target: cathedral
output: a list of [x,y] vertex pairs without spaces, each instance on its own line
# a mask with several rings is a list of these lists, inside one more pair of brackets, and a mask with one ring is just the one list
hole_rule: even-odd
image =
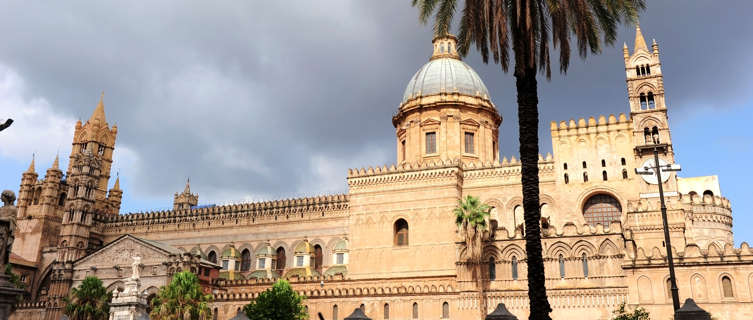
[[[100,277],[109,290],[122,290],[135,256],[140,258],[139,271],[145,295],[153,295],[178,271],[196,272],[206,293],[212,293],[214,319],[230,319],[278,278],[287,278],[295,290],[303,295],[310,319],[340,320],[359,307],[372,319],[479,319],[501,302],[520,319],[528,318],[527,265],[522,224],[521,165],[515,157],[499,157],[499,130],[503,120],[479,75],[459,57],[453,35],[434,38],[431,57],[409,81],[393,119],[397,160],[391,165],[347,170],[347,194],[225,205],[200,204],[187,181],[183,191],[174,195],[173,210],[120,213],[122,194],[118,177],[109,185],[118,128],[107,123],[102,98],[86,123],[76,122],[69,164],[64,173],[56,159],[41,178],[34,162],[21,174],[15,241],[9,261],[26,285],[25,301],[18,304],[13,319],[57,319],[62,316],[63,298],[87,276]],[[658,148],[662,165],[674,164],[674,147],[668,118],[659,45],[654,40],[649,47],[638,27],[632,52],[624,45],[623,54],[630,111],[626,113],[550,123],[553,152],[539,157],[543,256],[546,269],[546,285],[553,319],[609,319],[620,303],[647,308],[653,319],[668,319],[673,314],[658,188],[663,186],[680,298],[692,298],[717,319],[753,319],[753,251],[746,243],[734,248],[731,202],[722,195],[717,176],[681,177],[674,171],[660,175],[637,175],[635,169],[654,166],[653,148]],[[466,195],[477,197],[491,208],[481,263],[468,263],[464,239],[452,211]]]

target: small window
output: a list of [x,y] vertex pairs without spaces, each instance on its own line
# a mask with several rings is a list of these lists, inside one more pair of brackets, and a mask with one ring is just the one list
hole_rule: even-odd
[[647,96],[648,104],[648,108],[651,109],[655,109],[655,105],[654,96],[652,92],[649,92]]
[[569,177],[567,173],[565,173],[564,176],[564,180],[565,184],[568,184],[569,182]]
[[223,260],[222,263],[222,269],[224,270],[228,270],[229,266],[229,260]]
[[559,257],[559,271],[561,279],[564,279],[565,277],[565,263],[563,255],[560,254]]
[[442,307],[442,318],[445,319],[449,319],[449,303],[447,302],[443,302]]
[[241,254],[241,271],[249,271],[251,266],[251,255],[249,250],[248,249],[244,249]]
[[583,174],[583,180],[584,182],[588,182],[588,175],[585,171]]
[[304,256],[296,256],[296,266],[300,267],[303,266],[304,262]]
[[473,154],[475,153],[474,146],[474,133],[472,132],[465,132],[464,138],[465,138],[464,142],[465,152],[469,154]]
[[412,308],[412,319],[418,319],[419,317],[419,310],[418,303],[416,302],[414,302]]
[[587,164],[586,161],[583,161],[582,164],[582,168],[586,169],[587,168]]
[[409,232],[408,234],[409,229],[408,224],[404,219],[398,219],[394,225],[394,244],[397,246],[407,246],[409,242],[408,240]]
[[722,286],[724,298],[733,298],[734,294],[731,280],[728,276],[724,276],[723,278],[722,276]]
[[384,306],[384,313],[383,311],[384,315],[384,319],[389,319],[389,304],[385,303]]
[[641,75],[640,71],[640,67],[638,66],[636,66],[635,69],[636,76],[640,76]]
[[646,128],[648,127],[644,128],[644,143],[648,144],[652,142],[651,135],[649,129],[650,128]]
[[401,143],[401,160],[404,161],[406,160],[406,140],[402,140]]
[[652,139],[654,144],[659,144],[660,142],[659,130],[658,129],[655,125],[652,129]]
[[338,307],[339,306],[335,305],[334,304],[332,314],[332,318],[333,320],[337,320],[338,318]]
[[564,163],[563,166],[564,170],[567,170],[568,168],[568,167],[567,163]]
[[428,154],[432,154],[437,152],[436,145],[436,133],[434,132],[427,132],[425,136],[425,153]]
[[602,171],[602,175],[603,181],[607,181],[608,180],[607,171]]
[[511,275],[513,280],[517,280],[518,278],[518,261],[516,257],[514,256],[512,257],[511,266],[511,270],[512,274]]
[[622,175],[623,179],[628,179],[628,173],[626,169],[623,169],[622,171]]
[[217,263],[217,257],[215,251],[210,251],[208,254],[208,260],[214,263]]
[[58,201],[58,206],[64,206],[65,201],[67,196],[66,193],[61,193],[59,198]]
[[337,253],[336,256],[336,264],[344,264],[344,253]]
[[666,282],[666,286],[667,290],[666,289],[667,298],[670,298],[670,300],[672,295],[671,284],[671,279],[667,278]]
[[650,65],[646,65],[646,74],[649,75],[651,74],[650,67]]
[[102,156],[103,154],[104,156],[105,147],[101,145],[99,145],[98,150],[98,155]]
[[641,110],[646,110],[647,108],[647,102],[646,97],[644,93],[641,93],[639,97]]
[[588,261],[587,255],[588,254],[584,253],[582,255],[582,262],[583,274],[585,278],[588,278],[589,274]]
[[602,167],[606,167],[606,164],[605,159],[602,159],[601,161],[601,165]]
[[626,165],[626,160],[623,156],[623,158],[621,158],[621,165],[624,166]]
[[496,265],[494,259],[495,258],[489,258],[488,265],[489,276],[489,280],[496,280]]
[[362,310],[361,311],[365,313],[365,306],[364,304],[360,304],[360,307],[358,307]]
[[258,261],[258,267],[259,269],[263,269],[267,266],[265,266],[266,259],[262,258],[259,258]]

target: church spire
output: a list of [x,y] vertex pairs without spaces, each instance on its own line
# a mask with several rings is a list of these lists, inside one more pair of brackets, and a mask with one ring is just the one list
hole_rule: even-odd
[[35,171],[35,156],[36,155],[32,154],[32,160],[29,167],[27,171],[29,173],[34,173]]
[[59,170],[59,154],[56,154],[56,156],[53,163],[52,168],[53,169],[55,170]]
[[113,190],[120,190],[119,179],[119,174],[118,174],[114,185],[112,189]]
[[190,178],[191,177],[187,178],[187,180],[185,188],[183,192],[184,194],[188,194],[192,193],[190,191]]
[[638,51],[640,49],[647,51],[648,51],[647,46],[647,45],[641,31],[640,25],[639,22],[636,26],[636,31],[635,42],[634,53]]
[[103,101],[104,92],[102,92],[99,102],[89,120],[90,123],[94,123],[95,121],[99,121],[104,124],[106,121],[104,108]]

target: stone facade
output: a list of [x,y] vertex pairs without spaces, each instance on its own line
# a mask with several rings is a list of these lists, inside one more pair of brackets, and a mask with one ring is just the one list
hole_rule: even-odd
[[[118,288],[120,254],[129,250],[143,254],[142,285],[146,288],[157,288],[176,270],[212,271],[204,286],[214,294],[217,319],[228,319],[281,276],[290,279],[295,290],[305,295],[310,318],[341,319],[361,306],[372,319],[477,319],[502,301],[518,318],[527,318],[528,308],[520,165],[516,158],[499,157],[498,134],[502,119],[477,74],[458,57],[453,36],[434,39],[432,58],[411,80],[392,122],[396,132],[397,164],[348,170],[348,194],[218,206],[198,205],[198,195],[191,193],[188,183],[183,193],[174,195],[174,210],[118,214],[121,193],[118,182],[105,196],[116,129],[107,129],[101,102],[86,125],[77,124],[70,167],[65,179],[55,163],[41,182],[32,166],[23,174],[19,200],[19,221],[12,261],[29,286],[30,302],[21,305],[16,317],[55,319],[59,314],[60,298],[88,273],[100,276],[110,288]],[[718,319],[753,319],[753,252],[747,244],[733,248],[731,203],[721,195],[717,177],[680,178],[673,172],[661,177],[636,175],[635,168],[653,165],[648,146],[661,145],[661,162],[675,163],[657,43],[649,48],[638,28],[633,52],[623,48],[630,113],[550,123],[553,153],[539,158],[543,244],[548,292],[555,319],[609,319],[612,311],[622,302],[647,308],[655,319],[668,319],[672,312],[657,185],[661,182],[667,199],[669,225],[681,299],[691,297]],[[466,194],[476,196],[491,207],[489,240],[485,241],[481,265],[468,265],[462,238],[454,222],[453,209]],[[102,132],[98,137],[80,132]]]

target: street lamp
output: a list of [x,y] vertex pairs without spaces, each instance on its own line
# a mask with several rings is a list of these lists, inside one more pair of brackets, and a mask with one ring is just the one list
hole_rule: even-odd
[[674,172],[682,170],[678,164],[672,164],[660,165],[658,154],[661,148],[666,154],[667,144],[659,144],[659,136],[657,131],[652,136],[653,144],[637,148],[642,151],[652,151],[654,158],[654,166],[645,166],[642,168],[636,168],[635,171],[637,175],[656,175],[658,184],[661,209],[661,214],[663,225],[665,241],[670,278],[671,292],[674,310],[677,311],[680,307],[678,288],[676,282],[670,237],[663,189],[662,172]]

